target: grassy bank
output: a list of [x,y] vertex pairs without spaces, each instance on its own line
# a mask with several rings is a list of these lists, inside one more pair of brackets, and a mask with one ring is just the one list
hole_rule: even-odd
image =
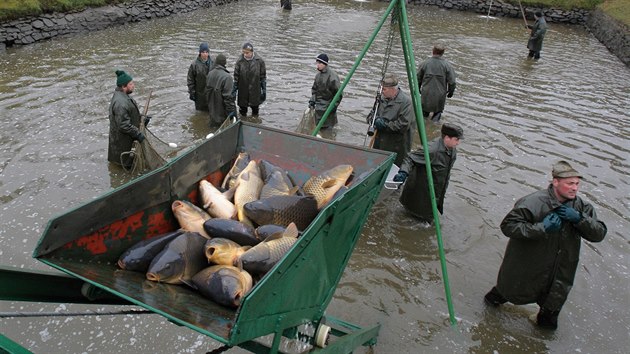
[[[109,4],[125,2],[125,0],[2,0],[0,3],[0,21],[5,21],[19,18],[24,16],[35,15],[57,11],[62,11],[79,10],[89,6],[101,6]],[[574,8],[581,8],[591,10],[598,7],[606,13],[630,27],[630,0],[521,0],[522,6],[529,6],[552,7],[569,9]],[[518,5],[518,1],[508,0],[513,3]]]

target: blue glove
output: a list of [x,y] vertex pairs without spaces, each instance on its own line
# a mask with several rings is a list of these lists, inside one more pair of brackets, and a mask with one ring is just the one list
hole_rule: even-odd
[[145,136],[144,134],[140,132],[137,137],[136,140],[141,143],[145,140]]
[[374,122],[374,127],[378,130],[386,130],[388,127],[385,121],[382,117],[377,117]]
[[571,207],[567,207],[566,205],[562,205],[555,210],[555,211],[559,217],[563,220],[567,221],[574,224],[580,222],[582,218],[582,216],[580,212]]
[[393,177],[393,181],[396,182],[404,182],[408,176],[408,173],[404,171],[400,171]]
[[236,97],[237,95],[238,87],[235,85],[234,85],[231,93],[232,97]]
[[543,220],[543,224],[545,232],[549,233],[551,232],[559,231],[562,225],[562,222],[558,215],[554,212],[552,212],[547,215]]
[[315,101],[313,100],[309,100],[309,107],[314,108],[315,106]]
[[261,81],[261,102],[264,102],[266,99],[266,81],[262,80],[264,81]]

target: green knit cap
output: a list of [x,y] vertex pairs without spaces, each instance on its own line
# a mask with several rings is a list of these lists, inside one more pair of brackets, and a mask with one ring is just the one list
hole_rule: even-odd
[[132,82],[133,78],[123,70],[116,70],[117,80],[117,86],[121,86],[128,84],[131,80]]

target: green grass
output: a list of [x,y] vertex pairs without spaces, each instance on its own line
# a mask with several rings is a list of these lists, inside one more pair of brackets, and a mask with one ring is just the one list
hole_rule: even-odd
[[630,0],[607,0],[602,4],[598,6],[603,12],[625,24],[628,27],[630,27]]
[[96,7],[114,3],[124,2],[124,0],[2,0],[0,3],[0,21],[7,21],[30,15],[36,15],[58,11],[80,10],[88,6]]
[[[557,8],[568,9],[579,8],[591,10],[601,3],[605,0],[520,0],[523,7],[527,6],[534,7],[538,6],[547,8],[552,7]],[[513,4],[518,5],[518,0],[507,0]]]

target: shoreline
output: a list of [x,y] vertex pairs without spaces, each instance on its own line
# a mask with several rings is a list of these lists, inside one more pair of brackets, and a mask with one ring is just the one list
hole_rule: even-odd
[[[190,12],[198,9],[229,4],[238,0],[137,0],[131,2],[92,8],[79,11],[45,14],[37,16],[30,16],[0,23],[0,53],[8,48],[26,45],[52,38],[101,30],[109,27],[154,19],[180,13]],[[560,23],[584,26],[603,44],[628,67],[630,67],[630,31],[627,26],[598,9],[591,11],[580,9],[570,10],[525,6],[524,10],[528,19],[533,19],[533,13],[537,10],[542,10],[548,23]],[[410,6],[435,6],[449,10],[473,12],[498,17],[509,17],[516,18],[522,16],[519,7],[499,0],[493,2],[491,6],[483,0],[408,0]]]

